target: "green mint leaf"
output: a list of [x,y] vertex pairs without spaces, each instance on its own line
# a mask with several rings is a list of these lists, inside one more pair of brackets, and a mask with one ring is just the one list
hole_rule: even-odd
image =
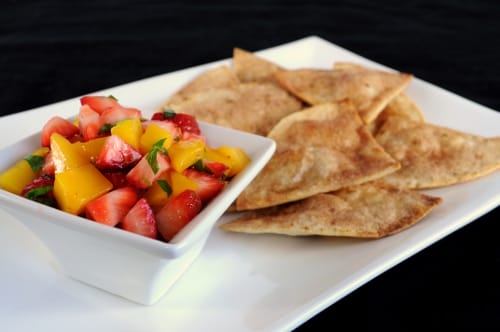
[[157,160],[157,153],[160,152],[167,153],[166,149],[163,148],[163,144],[165,140],[165,138],[163,138],[154,143],[150,151],[146,154],[146,159],[152,170],[155,175],[158,172],[159,168]]
[[42,187],[34,188],[25,193],[25,197],[32,200],[36,200],[40,197],[45,195],[51,191],[53,187],[51,186],[44,186]]
[[108,124],[103,124],[99,129],[98,133],[101,134],[109,134],[111,132],[111,128],[115,125],[114,124],[106,123]]
[[171,195],[173,191],[171,187],[167,181],[163,179],[161,179],[157,181],[158,184],[164,192],[166,192],[169,197]]
[[30,155],[25,158],[25,159],[29,164],[33,171],[34,172],[36,172],[42,168],[44,164],[45,160],[45,158],[41,156],[35,155]]
[[170,109],[165,109],[163,112],[163,116],[165,119],[169,119],[174,117],[176,114],[176,112],[174,110]]

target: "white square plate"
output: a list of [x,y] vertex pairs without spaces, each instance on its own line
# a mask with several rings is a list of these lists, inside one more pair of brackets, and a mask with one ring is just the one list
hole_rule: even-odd
[[[2,288],[0,320],[6,330],[16,330],[36,326],[38,331],[66,330],[86,331],[90,321],[94,330],[137,330],[162,331],[166,328],[177,331],[210,330],[254,331],[267,330],[290,330],[386,270],[498,206],[500,202],[500,171],[484,178],[456,186],[428,191],[443,198],[444,202],[420,223],[402,233],[374,241],[318,237],[298,238],[270,235],[256,236],[228,233],[215,229],[198,259],[184,276],[154,307],[143,307],[76,282],[57,273],[51,264],[51,257],[37,241],[15,220],[0,210],[0,263],[4,272],[0,274]],[[421,108],[428,122],[484,136],[499,136],[500,114],[414,77],[406,92]],[[259,52],[261,56],[288,68],[314,67],[319,68],[331,68],[333,61],[354,61],[371,66],[389,69],[316,37],[310,37]],[[205,69],[231,61],[227,59],[220,61],[158,76],[99,92],[122,96],[121,102],[152,111],[171,93]],[[66,101],[38,109],[0,118],[1,144],[7,145],[39,129],[39,124],[51,115],[72,115]],[[23,123],[23,132],[17,130],[18,123]]]

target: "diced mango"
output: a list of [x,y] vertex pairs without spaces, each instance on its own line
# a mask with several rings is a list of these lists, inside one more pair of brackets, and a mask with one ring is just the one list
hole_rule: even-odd
[[182,192],[189,189],[190,190],[196,191],[198,188],[198,184],[193,180],[175,171],[171,171],[170,174],[170,181],[172,189],[172,193],[171,197],[176,196]]
[[86,204],[94,199],[111,190],[113,185],[96,167],[89,163],[80,167],[72,168],[63,172],[55,174],[54,190],[54,195],[61,209],[62,210],[72,214],[78,215],[83,212]]
[[172,166],[177,172],[181,173],[200,159],[202,159],[205,153],[205,143],[201,140],[185,140],[174,143],[168,150],[168,154],[171,160]]
[[143,154],[145,154],[151,150],[153,145],[161,139],[165,139],[165,140],[162,146],[167,150],[172,144],[174,139],[169,131],[154,123],[150,123],[146,128],[144,132],[140,138],[139,145],[139,151]]
[[89,163],[88,158],[82,153],[80,148],[70,142],[63,136],[57,133],[53,133],[50,138],[50,147],[55,168],[55,174],[67,171],[81,166]]
[[168,200],[172,193],[169,193],[163,189],[160,185],[158,181],[166,181],[166,183],[171,189],[172,187],[168,173],[166,172],[155,181],[153,183],[144,194],[144,198],[148,201],[148,203],[154,211],[158,211]]
[[129,118],[131,119],[126,119],[119,122],[111,128],[111,134],[117,135],[121,138],[135,149],[138,150],[140,145],[140,139],[143,133],[142,124],[140,118]]
[[[30,183],[34,180],[36,176],[36,172],[32,168],[27,160],[23,159],[17,162],[9,168],[0,174],[0,188],[1,188],[15,194],[20,195],[25,186]],[[48,153],[49,149],[47,147],[43,147],[38,149],[31,153],[31,155],[44,156]]]
[[247,166],[251,160],[247,154],[241,148],[226,146],[220,146],[215,150],[221,153],[229,159],[230,163],[230,168],[228,176],[233,176],[237,174],[243,170]]
[[89,162],[95,162],[101,151],[105,141],[107,137],[100,137],[93,139],[83,142],[76,142],[72,144],[74,145],[80,149],[82,154],[86,157]]

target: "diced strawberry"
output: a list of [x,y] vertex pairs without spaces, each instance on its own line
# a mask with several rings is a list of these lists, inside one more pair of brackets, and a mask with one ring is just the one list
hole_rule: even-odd
[[41,145],[46,147],[50,146],[50,136],[55,132],[60,134],[66,138],[70,138],[79,133],[79,128],[70,121],[58,116],[54,116],[46,122],[42,129],[41,138]]
[[78,121],[80,134],[85,142],[86,141],[96,138],[100,135],[99,132],[101,126],[100,121],[100,114],[88,105],[86,104],[81,106],[78,117]]
[[131,118],[141,118],[141,111],[135,108],[127,108],[120,106],[115,107],[104,110],[100,117],[100,125],[101,127],[105,125],[111,125],[115,124],[120,121]]
[[184,175],[197,183],[198,187],[196,191],[199,196],[204,203],[208,202],[218,194],[225,186],[225,182],[219,178],[205,172],[198,171],[194,169],[186,169],[183,173]]
[[156,165],[159,169],[154,173],[152,166],[148,161],[146,155],[127,173],[126,178],[129,183],[141,189],[145,189],[151,186],[155,180],[159,178],[163,172],[167,170],[171,167],[170,162],[168,157],[162,153],[158,152],[156,156]]
[[113,188],[120,188],[128,185],[128,183],[126,179],[126,174],[124,171],[120,170],[103,170],[102,173],[113,185]]
[[187,114],[181,113],[177,113],[177,114],[169,120],[173,122],[179,126],[183,132],[188,132],[198,135],[202,134],[200,129],[197,121],[194,116]]
[[130,210],[124,218],[120,226],[125,230],[148,237],[155,239],[157,238],[157,226],[153,211],[147,202],[145,198],[140,198],[136,203]]
[[99,223],[114,227],[120,222],[124,220],[124,218],[137,201],[138,199],[138,195],[135,189],[129,186],[113,190],[93,200],[86,205],[85,212],[86,217]]
[[209,160],[202,160],[202,163],[203,167],[216,177],[221,178],[226,170],[230,167],[223,163],[215,161]]
[[118,136],[114,135],[111,135],[107,137],[103,147],[96,161],[97,166],[102,169],[123,169],[134,165],[143,157],[140,153]]
[[52,157],[53,155],[52,151],[50,151],[46,154],[44,164],[41,169],[40,172],[40,174],[45,175],[54,176],[55,172],[55,165],[54,161]]
[[93,109],[93,110],[99,114],[102,114],[105,110],[116,107],[120,106],[117,100],[114,98],[110,96],[85,96],[81,98],[80,97],[80,101],[81,105],[87,105]]
[[163,112],[157,112],[152,115],[151,120],[157,120],[164,121],[162,120],[170,121],[174,123],[181,128],[182,131],[200,135],[201,133],[198,123],[195,117],[191,115],[183,113],[177,113],[172,110],[167,110]]
[[166,241],[169,241],[187,224],[198,214],[202,207],[202,202],[198,194],[191,190],[186,190],[178,195],[171,198],[167,202],[155,216],[157,223],[158,231]]
[[55,207],[57,204],[53,192],[54,178],[47,175],[43,175],[36,178],[30,183],[23,188],[21,195],[29,199],[51,206]]

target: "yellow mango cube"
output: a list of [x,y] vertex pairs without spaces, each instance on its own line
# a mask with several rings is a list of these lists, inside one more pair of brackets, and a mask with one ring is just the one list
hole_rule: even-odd
[[233,176],[237,174],[243,170],[247,166],[251,160],[245,152],[241,148],[226,146],[219,146],[216,150],[222,154],[227,157],[230,163],[230,169],[227,176]]
[[[6,170],[0,174],[0,188],[15,194],[20,195],[25,186],[33,181],[37,175],[27,160],[23,159],[17,162]],[[31,155],[41,156],[45,156],[49,150],[47,147],[44,147],[34,151]]]
[[164,173],[165,174],[161,176],[155,181],[153,183],[144,194],[144,197],[153,210],[154,211],[158,211],[168,200],[172,193],[169,193],[162,188],[158,181],[166,181],[166,183],[171,189],[172,187],[168,174]]
[[140,139],[143,133],[142,124],[140,118],[129,118],[131,119],[126,119],[119,122],[111,128],[111,134],[117,135],[121,138],[135,149],[138,150],[140,145]]
[[50,138],[50,147],[55,168],[55,173],[59,173],[67,171],[81,166],[89,163],[88,158],[82,153],[80,148],[70,142],[63,136],[57,133],[53,133]]
[[77,142],[73,143],[87,159],[90,162],[95,162],[95,161],[98,157],[101,151],[105,141],[107,137],[99,137],[94,139],[93,139],[83,142]]
[[172,195],[170,196],[176,196],[182,192],[189,189],[190,190],[197,191],[198,187],[198,184],[193,180],[189,178],[182,174],[175,171],[171,171],[170,174],[170,182],[172,190]]
[[109,191],[113,188],[112,184],[96,167],[89,163],[80,167],[74,168],[55,174],[54,190],[54,195],[59,205],[60,209],[71,214],[78,215],[82,213],[87,203]]
[[205,143],[201,140],[185,140],[174,143],[168,150],[168,154],[171,160],[172,166],[178,173],[181,173],[200,159],[202,159],[205,153]]
[[172,144],[174,139],[169,131],[154,123],[150,123],[146,128],[144,132],[140,138],[139,145],[139,151],[143,154],[145,154],[151,150],[153,145],[161,139],[165,139],[162,146],[167,150]]

